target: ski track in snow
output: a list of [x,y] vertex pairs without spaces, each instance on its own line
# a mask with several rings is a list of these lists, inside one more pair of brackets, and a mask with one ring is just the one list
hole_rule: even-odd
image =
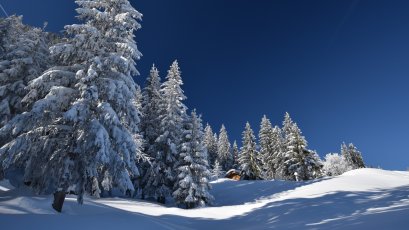
[[409,229],[409,172],[386,171],[377,169],[360,169],[348,172],[337,177],[304,182],[268,181],[234,181],[226,179],[222,179],[212,182],[213,189],[212,193],[216,199],[213,207],[198,208],[191,210],[187,210],[166,206],[143,200],[135,200],[120,198],[108,198],[98,199],[86,198],[84,205],[77,205],[75,196],[68,196],[63,208],[63,213],[57,213],[50,208],[52,200],[50,196],[34,196],[29,191],[22,189],[15,189],[6,181],[0,181],[0,226],[7,226],[1,229],[73,229],[77,227],[81,229],[88,227],[95,229],[125,228],[134,227],[142,229],[283,229]]

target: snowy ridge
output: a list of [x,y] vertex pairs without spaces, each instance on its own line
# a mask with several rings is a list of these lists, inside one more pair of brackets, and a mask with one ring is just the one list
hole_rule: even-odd
[[268,228],[287,229],[408,229],[409,225],[407,218],[409,211],[409,172],[387,171],[376,169],[358,169],[346,173],[340,176],[305,182],[271,181],[234,181],[226,179],[222,179],[212,182],[213,191],[216,201],[213,207],[199,208],[188,210],[165,206],[141,200],[133,200],[118,198],[96,199],[86,198],[82,206],[77,204],[74,196],[69,196],[64,205],[63,214],[58,214],[50,208],[51,196],[34,196],[22,189],[14,189],[5,181],[0,182],[0,223],[8,229],[25,229],[31,220],[36,222],[36,229],[53,226],[64,229],[71,229],[76,226],[98,226],[105,230],[111,226],[129,227],[137,226],[143,229],[205,229],[209,228],[220,229],[226,227],[240,229],[264,229]]

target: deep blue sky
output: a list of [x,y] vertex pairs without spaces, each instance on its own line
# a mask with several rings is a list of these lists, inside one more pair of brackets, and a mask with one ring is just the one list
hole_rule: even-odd
[[[160,69],[163,78],[173,59],[179,59],[185,84],[184,89],[188,99],[186,103],[191,108],[195,107],[217,131],[224,122],[229,132],[230,138],[239,140],[246,121],[258,132],[260,119],[264,113],[276,124],[281,124],[284,112],[288,111],[301,128],[309,143],[309,147],[318,151],[321,156],[329,152],[338,152],[342,141],[355,143],[362,152],[367,164],[384,168],[402,170],[409,166],[409,67],[409,0],[337,0],[292,1],[232,0],[136,0],[131,2],[144,15],[141,29],[135,37],[144,56],[137,64],[142,76],[138,78],[143,82],[153,61]],[[75,4],[68,0],[0,0],[8,14],[23,14],[26,23],[39,26],[45,21],[49,22],[47,29],[53,31],[61,31],[64,24],[74,23]]]

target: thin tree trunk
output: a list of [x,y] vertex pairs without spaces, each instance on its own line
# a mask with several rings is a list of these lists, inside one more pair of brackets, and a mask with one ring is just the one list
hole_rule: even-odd
[[52,206],[57,212],[61,212],[62,210],[63,205],[65,198],[66,194],[64,193],[66,192],[60,191],[54,193],[54,200]]

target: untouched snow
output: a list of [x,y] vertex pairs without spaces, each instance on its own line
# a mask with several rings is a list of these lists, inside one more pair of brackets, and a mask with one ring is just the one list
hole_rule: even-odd
[[377,169],[360,169],[345,173],[341,176],[305,182],[265,181],[234,181],[226,179],[222,179],[212,182],[213,188],[212,192],[216,200],[213,207],[199,208],[192,210],[185,210],[177,208],[164,206],[146,201],[117,198],[97,199],[86,198],[83,205],[77,205],[75,196],[68,196],[63,208],[63,213],[60,214],[51,209],[52,196],[35,196],[23,189],[15,189],[6,181],[0,181],[0,223],[1,229],[96,229],[124,228],[149,229],[330,229],[409,229],[409,173],[405,172],[386,171]]

